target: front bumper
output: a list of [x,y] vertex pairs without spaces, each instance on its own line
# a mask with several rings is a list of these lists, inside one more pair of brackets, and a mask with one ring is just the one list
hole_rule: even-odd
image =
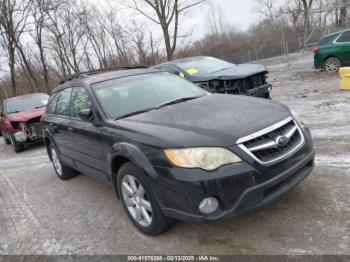
[[[213,172],[205,172],[197,169],[189,170],[178,168],[172,168],[156,167],[157,172],[161,174],[154,192],[165,216],[185,221],[211,221],[219,219],[229,215],[238,215],[261,207],[271,202],[290,190],[312,173],[314,166],[314,158],[315,154],[312,145],[310,134],[306,130],[306,143],[299,151],[289,158],[281,162],[269,167],[260,167],[252,163],[241,163],[233,165],[225,166]],[[213,196],[219,200],[220,206],[218,210],[209,215],[204,215],[199,212],[198,208],[199,204],[203,199]]]

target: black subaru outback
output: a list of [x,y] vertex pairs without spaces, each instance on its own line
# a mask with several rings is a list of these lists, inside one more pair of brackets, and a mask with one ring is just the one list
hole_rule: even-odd
[[311,173],[314,165],[314,153],[310,132],[291,112],[285,105],[254,97],[222,95],[218,94],[210,95],[197,86],[188,81],[166,72],[148,69],[128,70],[82,74],[62,83],[54,90],[47,107],[47,111],[43,119],[45,140],[49,156],[59,178],[64,180],[69,179],[81,172],[112,186],[131,220],[140,231],[146,234],[155,235],[164,231],[171,223],[172,219],[191,221],[210,221],[219,219],[229,214],[239,214],[262,206],[277,198],[295,186]]

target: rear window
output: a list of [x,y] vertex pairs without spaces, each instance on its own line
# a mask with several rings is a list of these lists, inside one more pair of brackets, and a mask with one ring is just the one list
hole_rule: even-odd
[[346,32],[344,32],[337,40],[337,42],[350,42],[350,31]]
[[321,38],[318,44],[319,45],[325,45],[331,43],[333,40],[334,42],[334,40],[337,35],[330,35],[332,36],[328,36]]

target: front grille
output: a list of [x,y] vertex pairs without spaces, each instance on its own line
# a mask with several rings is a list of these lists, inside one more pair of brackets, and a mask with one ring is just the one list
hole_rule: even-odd
[[240,141],[239,146],[256,160],[263,164],[271,164],[286,157],[300,148],[304,142],[304,138],[302,133],[300,129],[292,117],[291,117],[271,127],[251,135],[245,138],[240,139],[238,142]]
[[248,91],[266,84],[266,79],[265,74],[256,74],[243,79],[231,80],[227,81],[226,88],[222,91],[226,91],[226,93],[233,94],[246,94],[249,92]]

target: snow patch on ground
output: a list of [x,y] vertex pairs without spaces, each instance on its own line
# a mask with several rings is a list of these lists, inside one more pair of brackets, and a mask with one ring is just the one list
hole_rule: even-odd
[[350,168],[350,155],[340,155],[336,156],[322,155],[317,155],[316,158],[316,165],[321,166],[326,166],[330,167],[343,169],[344,168]]

